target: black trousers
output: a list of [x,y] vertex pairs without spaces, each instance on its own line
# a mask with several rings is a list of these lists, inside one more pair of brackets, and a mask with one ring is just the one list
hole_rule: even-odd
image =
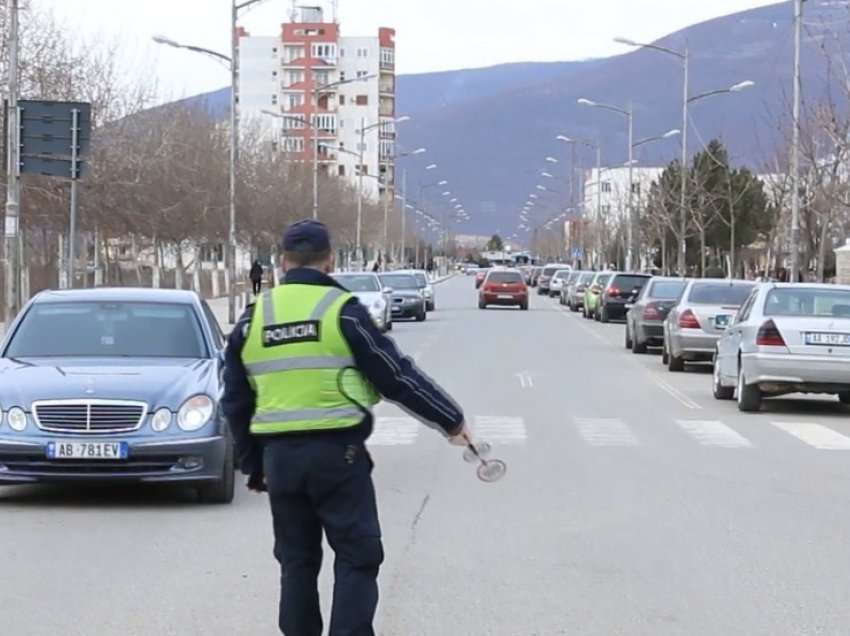
[[253,294],[256,295],[260,294],[262,289],[262,281],[263,280],[260,279],[256,280],[252,280],[252,282]]
[[317,585],[317,580],[322,562],[322,536],[323,530],[335,554],[333,600],[329,636],[375,636],[372,625],[378,600],[377,577],[383,554],[374,488],[371,477],[373,465],[364,444],[350,445],[323,440],[302,440],[277,439],[266,442],[264,453],[264,466],[272,511],[275,539],[274,553],[281,566],[281,591],[279,625],[284,636],[321,636],[323,627]]

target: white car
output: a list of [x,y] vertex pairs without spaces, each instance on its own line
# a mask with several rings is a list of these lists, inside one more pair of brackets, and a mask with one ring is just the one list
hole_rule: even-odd
[[392,330],[392,307],[390,297],[390,291],[383,288],[378,274],[362,272],[364,273],[336,273],[332,275],[337,282],[357,297],[361,304],[366,307],[376,326],[383,332]]
[[836,395],[843,404],[850,404],[850,286],[797,283],[763,283],[753,290],[717,343],[713,382],[715,399],[731,399],[737,395],[738,408],[743,411],[759,411],[763,398],[800,392]]
[[549,282],[549,296],[552,297],[560,296],[563,287],[565,283],[569,278],[572,272],[572,269],[560,269],[553,275]]

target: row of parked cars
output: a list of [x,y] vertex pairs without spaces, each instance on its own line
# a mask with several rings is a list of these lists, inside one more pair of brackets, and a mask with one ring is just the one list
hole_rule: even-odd
[[636,354],[646,354],[649,348],[661,348],[661,362],[672,372],[684,371],[686,363],[710,363],[713,368],[713,396],[720,400],[736,399],[741,411],[759,411],[763,399],[795,393],[832,394],[845,404],[850,404],[850,286],[803,283],[781,283],[726,279],[683,279],[613,271],[574,271],[567,266],[552,265],[544,267],[537,282],[540,293],[559,298],[561,304],[598,322],[624,321],[624,346]]
[[427,320],[427,313],[436,309],[436,301],[434,289],[424,270],[398,270],[379,274],[368,272],[341,272],[333,274],[334,279],[341,285],[356,296],[368,310],[377,327],[385,332],[392,330],[393,320],[410,319],[420,322]]

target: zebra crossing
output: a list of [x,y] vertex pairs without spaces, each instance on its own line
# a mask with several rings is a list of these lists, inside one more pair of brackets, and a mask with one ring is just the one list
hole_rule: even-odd
[[[657,443],[651,436],[660,433],[679,433],[698,446],[715,449],[738,450],[752,450],[768,445],[765,441],[756,442],[730,425],[719,420],[699,419],[674,419],[668,423],[660,422],[650,427],[645,426],[637,427],[621,418],[603,417],[572,417],[572,429],[559,429],[566,435],[573,434],[588,446],[595,448],[631,448]],[[826,425],[812,422],[772,421],[759,420],[759,428],[771,434],[778,433],[802,446],[821,451],[850,451],[850,432],[844,434]],[[498,446],[524,446],[536,436],[529,432],[525,418],[517,416],[476,415],[470,425],[476,437]],[[403,415],[376,416],[374,431],[367,443],[371,447],[411,446],[417,443],[421,436],[434,435],[412,417]],[[551,438],[552,428],[539,431],[541,439]]]

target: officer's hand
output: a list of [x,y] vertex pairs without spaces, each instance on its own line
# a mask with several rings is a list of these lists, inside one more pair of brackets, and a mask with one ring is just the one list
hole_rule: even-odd
[[467,424],[464,422],[459,433],[448,438],[451,445],[465,447],[472,441],[472,435]]
[[251,475],[248,479],[246,484],[248,489],[254,492],[260,493],[267,492],[268,489],[264,475],[261,473],[256,473]]

